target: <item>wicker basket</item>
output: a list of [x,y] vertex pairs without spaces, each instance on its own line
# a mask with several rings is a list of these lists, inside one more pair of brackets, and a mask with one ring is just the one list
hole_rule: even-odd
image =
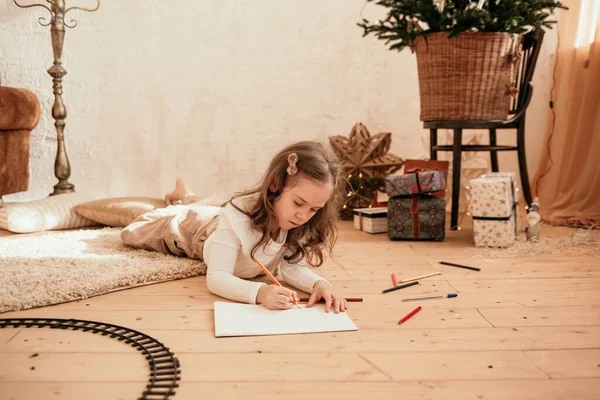
[[418,37],[415,42],[415,49],[417,57],[422,121],[447,120],[507,120],[511,98],[511,91],[514,87],[518,56],[521,44],[521,36],[506,33],[468,32],[463,33],[457,38],[448,39],[448,32],[439,32],[423,37]]

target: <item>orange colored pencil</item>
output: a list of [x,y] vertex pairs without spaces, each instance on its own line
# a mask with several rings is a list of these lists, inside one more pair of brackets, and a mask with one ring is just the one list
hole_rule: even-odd
[[[255,262],[263,271],[276,286],[283,287],[280,283],[257,258],[254,257],[253,259]],[[292,298],[292,300],[293,304],[299,307],[297,303],[297,301]]]

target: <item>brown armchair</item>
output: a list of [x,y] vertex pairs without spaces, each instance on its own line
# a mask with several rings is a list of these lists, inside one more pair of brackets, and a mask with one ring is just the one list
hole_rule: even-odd
[[2,196],[5,195],[28,190],[29,178],[29,160],[30,138],[31,131],[36,127],[40,119],[40,104],[35,94],[26,89],[7,87],[2,87],[0,81],[0,207],[2,203]]

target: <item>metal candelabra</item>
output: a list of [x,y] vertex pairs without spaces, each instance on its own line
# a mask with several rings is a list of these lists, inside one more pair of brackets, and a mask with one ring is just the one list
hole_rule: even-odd
[[66,7],[66,0],[45,0],[49,5],[41,4],[35,4],[23,5],[18,3],[17,0],[13,0],[16,5],[21,8],[42,7],[48,10],[51,14],[50,21],[46,23],[45,17],[39,17],[38,22],[43,26],[50,26],[51,36],[54,58],[54,64],[47,70],[53,79],[53,92],[55,97],[52,109],[52,115],[55,120],[55,125],[57,133],[57,152],[54,165],[55,175],[59,181],[54,187],[53,195],[75,191],[74,185],[68,182],[71,172],[70,164],[66,151],[64,137],[65,119],[67,115],[66,108],[62,99],[62,78],[68,73],[63,67],[61,62],[66,27],[71,28],[77,27],[77,21],[71,20],[69,23],[65,22],[65,15],[71,10],[75,9],[92,12],[96,11],[100,6],[100,0],[96,0],[97,4],[95,8],[90,9],[81,7]]

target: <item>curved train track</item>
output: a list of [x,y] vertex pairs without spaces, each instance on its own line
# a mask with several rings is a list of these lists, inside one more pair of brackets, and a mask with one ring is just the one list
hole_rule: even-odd
[[176,393],[174,389],[178,387],[181,373],[179,361],[169,349],[155,339],[143,333],[127,328],[111,324],[85,320],[69,319],[17,318],[13,319],[0,319],[0,328],[30,328],[34,327],[88,332],[116,339],[132,346],[142,353],[148,361],[150,372],[149,381],[139,400],[151,400],[168,399]]

